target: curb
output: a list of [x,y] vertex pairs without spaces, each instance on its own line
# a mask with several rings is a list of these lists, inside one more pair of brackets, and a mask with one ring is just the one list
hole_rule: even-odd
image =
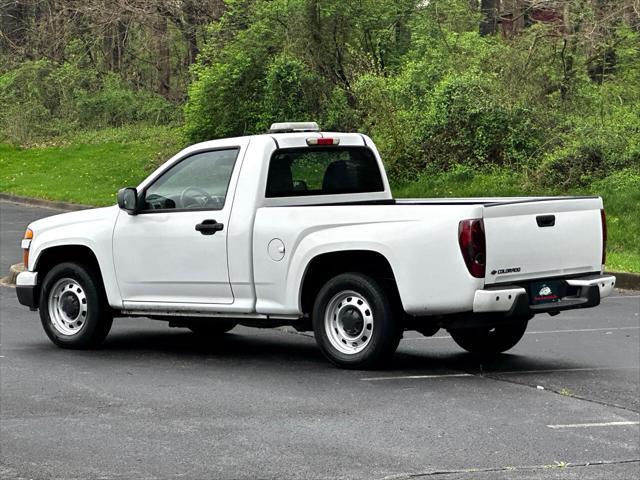
[[615,272],[604,272],[613,275],[616,277],[616,283],[615,287],[621,289],[640,290],[640,273]]
[[11,287],[14,287],[16,283],[16,279],[19,273],[24,272],[24,267],[23,263],[18,263],[10,266],[9,274],[6,277],[0,278],[0,285]]
[[58,210],[67,211],[75,211],[96,208],[95,206],[84,205],[80,204],[75,204],[67,202],[46,200],[4,193],[0,193],[0,200],[10,202],[21,204],[34,207],[41,207]]

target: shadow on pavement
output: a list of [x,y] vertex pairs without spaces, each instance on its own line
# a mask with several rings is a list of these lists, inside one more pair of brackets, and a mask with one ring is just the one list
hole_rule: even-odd
[[[298,366],[319,366],[323,370],[334,367],[325,359],[310,336],[270,331],[259,332],[233,331],[218,337],[199,336],[185,330],[168,328],[164,331],[139,329],[132,331],[116,331],[111,333],[101,348],[91,351],[78,351],[59,349],[43,339],[30,345],[29,351],[42,359],[48,356],[75,356],[105,361],[149,362],[150,358],[160,361],[186,361],[198,363],[203,360],[213,360],[232,363],[239,361],[247,361],[265,366],[270,364]],[[589,365],[556,360],[548,360],[507,353],[491,358],[484,358],[462,352],[430,351],[426,349],[420,352],[397,352],[382,371],[399,375],[446,374],[452,371],[482,374],[516,373],[520,371],[528,371],[589,368]]]

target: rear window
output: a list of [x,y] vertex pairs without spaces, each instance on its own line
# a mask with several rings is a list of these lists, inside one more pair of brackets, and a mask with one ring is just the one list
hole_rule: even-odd
[[271,159],[267,179],[266,198],[281,197],[319,195],[375,192],[384,191],[381,174],[375,157],[370,149],[363,147],[335,147],[331,146],[276,150]]

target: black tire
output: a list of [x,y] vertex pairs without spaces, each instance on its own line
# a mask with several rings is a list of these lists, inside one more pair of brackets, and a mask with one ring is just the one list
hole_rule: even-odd
[[207,320],[209,321],[195,322],[187,325],[187,328],[197,335],[210,336],[217,336],[225,334],[234,328],[238,324],[234,322],[225,320]]
[[[78,349],[87,349],[94,348],[101,344],[108,334],[112,326],[113,314],[108,304],[102,283],[99,274],[87,266],[82,264],[71,262],[66,262],[54,266],[46,275],[42,284],[39,306],[41,322],[45,332],[52,342],[61,348]],[[61,318],[59,314],[50,312],[50,304],[56,300],[49,300],[53,289],[58,290],[58,285],[64,284],[63,279],[70,279],[74,283],[61,287],[75,294],[76,290],[81,297],[76,296],[72,303],[75,303],[79,310],[73,333],[65,334],[60,331],[61,326],[56,326],[53,318]],[[71,294],[64,291],[61,296]],[[78,288],[70,289],[71,284]]]
[[528,320],[523,320],[511,325],[504,325],[493,327],[485,327],[450,330],[449,332],[456,343],[468,352],[481,355],[496,355],[504,352],[514,347],[522,338],[528,326]]
[[[394,354],[402,335],[402,327],[395,317],[394,305],[390,296],[386,294],[379,282],[369,276],[358,273],[343,273],[329,280],[320,290],[316,298],[312,314],[312,323],[316,341],[324,355],[337,366],[350,369],[368,369],[380,366]],[[355,301],[350,297],[345,298],[345,306],[340,312],[341,319],[345,315],[355,319],[348,330],[343,324],[339,327],[343,332],[350,331],[357,339],[355,345],[360,342],[359,347],[363,349],[349,354],[339,350],[334,344],[341,345],[337,326],[332,327],[336,333],[336,338],[328,329],[332,328],[327,322],[331,323],[329,309],[335,311],[330,303],[349,292],[355,292]],[[360,298],[364,301],[365,309],[360,314],[356,303]],[[367,337],[365,336],[369,327],[371,334]],[[353,307],[346,305],[347,302],[353,302]],[[344,342],[346,350],[349,346],[348,342]],[[344,334],[341,341],[345,339]],[[347,307],[353,311],[348,311]]]

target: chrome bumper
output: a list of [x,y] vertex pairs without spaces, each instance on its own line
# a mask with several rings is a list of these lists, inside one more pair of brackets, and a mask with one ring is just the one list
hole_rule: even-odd
[[486,313],[490,312],[512,314],[532,314],[550,311],[557,311],[578,308],[586,308],[598,305],[601,299],[610,295],[615,287],[616,277],[609,275],[593,275],[586,277],[567,279],[563,280],[568,287],[578,287],[577,295],[567,296],[556,302],[537,305],[529,305],[529,298],[526,288],[519,286],[490,288],[476,291],[473,303],[473,313]]

